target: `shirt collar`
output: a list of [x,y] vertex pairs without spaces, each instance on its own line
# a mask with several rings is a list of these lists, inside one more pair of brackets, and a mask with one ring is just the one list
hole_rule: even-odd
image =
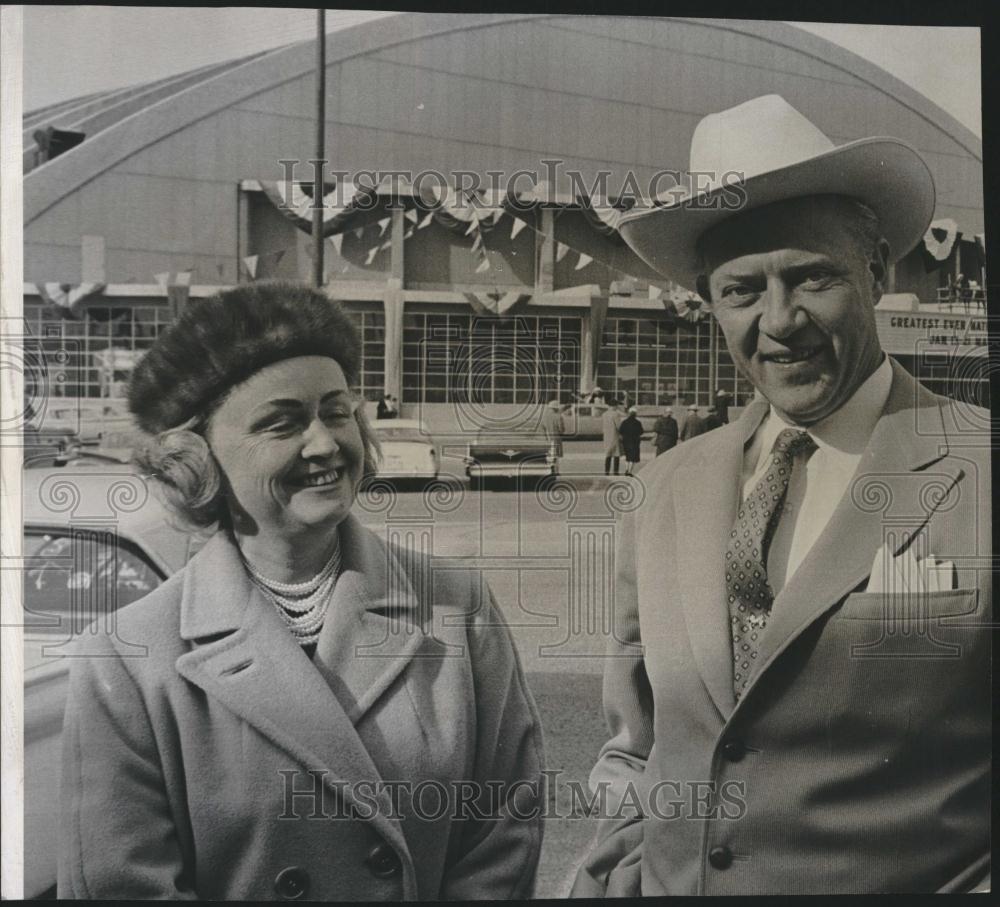
[[[805,429],[814,440],[820,449],[829,449],[846,454],[859,454],[865,449],[885,406],[892,384],[892,369],[889,357],[884,355],[881,364],[843,405],[824,419]],[[761,441],[760,450],[765,454],[772,448],[778,434],[785,428],[804,429],[787,421],[771,406],[768,417],[758,433]]]

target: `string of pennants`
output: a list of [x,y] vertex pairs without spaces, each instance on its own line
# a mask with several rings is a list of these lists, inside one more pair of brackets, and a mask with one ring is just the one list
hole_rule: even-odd
[[[492,269],[487,238],[502,225],[505,216],[510,219],[510,241],[514,240],[526,227],[545,236],[545,231],[528,216],[531,206],[546,200],[549,188],[543,182],[533,189],[515,195],[484,192],[460,192],[452,186],[432,185],[421,188],[417,195],[422,205],[405,210],[404,242],[433,222],[453,232],[472,239],[471,252],[478,260],[474,273],[487,274]],[[391,249],[391,214],[363,226],[350,227],[350,222],[357,213],[371,208],[374,191],[345,183],[339,194],[333,189],[324,198],[324,233],[339,256],[347,233],[360,242],[372,227],[378,228],[364,256],[364,265],[370,268],[379,254]],[[268,198],[305,233],[312,230],[312,196],[296,183],[289,189],[286,183],[260,181]],[[576,201],[593,228],[604,236],[615,237],[623,211],[605,200],[580,196]],[[696,322],[707,315],[700,299],[694,292],[673,286],[667,291],[650,286],[650,298],[659,299],[675,308],[679,317]],[[637,279],[601,253],[579,251],[567,243],[550,237],[554,242],[556,262],[562,262],[571,252],[577,255],[573,270],[580,271],[595,262],[627,278]],[[260,262],[270,257],[274,268],[289,249],[244,258],[244,267],[251,279],[256,279]],[[505,295],[495,291],[494,304]],[[306,254],[313,255],[311,245]]]
[[[419,194],[423,207],[405,209],[403,240],[407,240],[433,223],[472,239],[471,253],[479,259],[474,273],[487,274],[493,269],[486,238],[501,227],[505,217],[510,219],[510,242],[527,227],[541,235],[547,235],[531,214],[531,205],[547,200],[547,186],[541,184],[534,189],[512,195],[492,196],[488,193],[460,193],[453,187],[432,186]],[[359,242],[374,231],[363,265],[370,267],[380,253],[391,249],[391,213],[370,224],[350,226],[357,213],[370,209],[375,191],[345,183],[338,191],[336,186],[329,187],[324,197],[323,233],[339,257],[347,234]],[[266,196],[292,223],[307,233],[312,231],[313,200],[306,184],[283,181],[259,181]],[[43,299],[59,307],[67,317],[78,317],[82,302],[102,292],[105,284],[87,283],[78,285],[47,283],[38,287]],[[681,318],[694,323],[707,315],[699,296],[676,285],[667,290],[650,285],[649,299],[660,299],[665,307],[671,306]],[[606,237],[617,237],[618,222],[624,212],[603,200],[580,197],[576,200],[592,226]],[[573,270],[579,272],[595,262],[631,280],[637,279],[600,252],[583,252],[548,234],[554,245],[556,263],[563,261],[572,251],[577,257]],[[156,274],[155,280],[164,289],[175,312],[186,304],[192,275],[191,270]],[[469,303],[477,311],[485,307],[496,315],[518,306],[527,297],[522,293],[501,293],[496,287],[488,294],[468,294],[477,298]],[[259,274],[273,272],[292,248],[245,256],[240,263],[250,280],[256,280]],[[216,265],[221,280],[225,265]],[[306,253],[312,257],[312,245],[306,246]]]

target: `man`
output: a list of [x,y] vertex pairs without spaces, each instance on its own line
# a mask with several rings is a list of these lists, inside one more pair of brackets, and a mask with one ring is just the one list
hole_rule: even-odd
[[386,392],[383,397],[378,402],[376,410],[376,420],[380,420],[392,418],[393,414],[392,405],[392,395]]
[[732,396],[726,389],[718,389],[716,395],[716,409],[719,419],[722,424],[729,424],[729,407],[732,401]]
[[894,892],[987,890],[989,885],[991,730],[989,619],[991,615],[989,413],[927,392],[881,350],[873,314],[891,265],[919,242],[935,210],[933,181],[917,152],[895,139],[863,139],[838,148],[780,97],[768,95],[702,120],[692,139],[691,171],[744,171],[742,208],[719,206],[720,186],[665,208],[636,212],[621,221],[622,235],[641,257],[682,285],[697,286],[715,314],[735,363],[759,393],[736,422],[692,440],[645,471],[645,504],[623,521],[616,567],[614,634],[606,667],[604,705],[611,734],[589,779],[606,797],[607,816],[573,886],[577,896]]
[[563,455],[562,437],[565,432],[565,427],[561,412],[562,408],[560,402],[556,399],[552,399],[542,415],[541,426],[544,434],[549,443],[552,455],[558,459]]
[[680,436],[680,441],[687,441],[702,434],[706,431],[705,421],[700,417],[697,404],[692,403],[688,407],[688,414],[681,429]]
[[613,467],[613,474],[618,476],[622,451],[621,439],[619,433],[619,427],[624,419],[618,399],[612,398],[608,401],[609,407],[602,415],[602,432],[605,456],[604,463],[604,475],[610,475]]
[[678,441],[678,425],[673,416],[673,411],[669,406],[654,424],[654,445],[657,456],[674,447]]
[[709,406],[706,417],[704,421],[704,431],[710,431],[719,428],[723,425],[715,406]]

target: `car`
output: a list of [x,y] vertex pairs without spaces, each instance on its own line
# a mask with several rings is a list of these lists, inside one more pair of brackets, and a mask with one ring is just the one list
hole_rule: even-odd
[[495,480],[537,480],[558,474],[558,459],[553,443],[540,431],[519,431],[484,430],[479,432],[475,440],[468,443],[465,461],[471,489],[478,490]]
[[128,463],[130,454],[129,450],[116,450],[84,447],[74,441],[56,447],[25,455],[22,464],[23,469],[81,467],[120,466]]
[[378,472],[379,477],[394,480],[416,480],[429,481],[437,478],[440,470],[438,450],[424,423],[418,420],[384,419],[371,423],[382,448],[382,462]]
[[24,623],[24,897],[54,897],[59,814],[58,781],[60,771],[61,735],[70,661],[66,654],[70,643],[79,640],[80,630],[97,618],[104,618],[94,627],[100,632],[114,632],[114,611],[150,592],[185,564],[206,538],[174,526],[146,479],[126,463],[78,463],[52,468],[33,468],[22,472],[24,532],[23,555]]

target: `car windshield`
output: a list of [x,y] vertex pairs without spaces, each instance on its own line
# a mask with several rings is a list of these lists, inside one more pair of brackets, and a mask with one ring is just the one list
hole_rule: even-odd
[[161,574],[134,545],[108,532],[81,531],[59,532],[29,531],[24,535],[24,608],[30,615],[39,615],[39,619],[27,621],[27,625],[56,630],[67,628],[44,618],[69,615],[86,622],[145,596],[163,582]]

